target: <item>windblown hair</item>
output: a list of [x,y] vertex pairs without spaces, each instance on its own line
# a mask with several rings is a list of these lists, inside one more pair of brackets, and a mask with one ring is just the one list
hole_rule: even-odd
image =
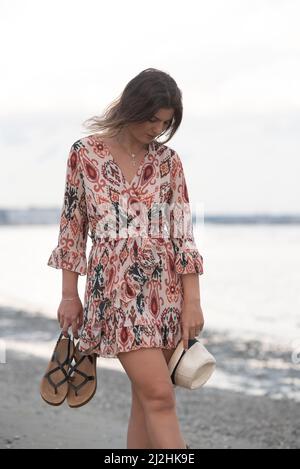
[[182,93],[175,81],[169,74],[160,70],[153,68],[148,68],[141,72],[131,80],[129,81],[121,95],[108,106],[100,116],[96,115],[84,121],[83,126],[89,131],[95,131],[109,137],[115,136],[122,128],[127,126],[132,123],[140,123],[152,118],[157,111],[161,108],[171,108],[175,111],[172,121],[164,131],[159,136],[166,134],[167,138],[164,142],[159,142],[165,144],[173,137],[181,122],[183,109],[182,102]]

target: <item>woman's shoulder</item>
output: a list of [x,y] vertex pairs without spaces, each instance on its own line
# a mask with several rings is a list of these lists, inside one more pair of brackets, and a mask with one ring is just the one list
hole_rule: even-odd
[[97,139],[101,139],[101,138],[100,134],[94,133],[95,134],[90,134],[79,138],[75,141],[73,142],[72,146],[84,145],[88,145],[90,144]]
[[163,150],[162,152],[165,154],[170,161],[172,167],[177,167],[177,166],[182,164],[181,159],[177,151],[172,147],[168,145],[164,144],[162,144]]
[[156,141],[154,141],[154,147],[157,152],[161,155],[165,157],[169,158],[172,160],[179,158],[177,153],[175,149],[169,145]]
[[84,148],[88,149],[88,153],[97,147],[97,143],[99,142],[103,143],[103,139],[102,138],[99,134],[95,133],[96,134],[91,134],[84,136],[81,137],[74,141],[70,144],[70,151],[75,151],[80,153],[80,149]]

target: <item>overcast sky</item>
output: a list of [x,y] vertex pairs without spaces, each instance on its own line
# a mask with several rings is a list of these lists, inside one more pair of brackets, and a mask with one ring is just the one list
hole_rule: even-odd
[[184,115],[180,129],[168,144],[180,154],[184,166],[193,208],[202,203],[206,213],[300,212],[300,132],[300,27],[300,2],[288,0],[190,0],[185,2],[173,0],[129,1],[76,1],[0,0],[1,85],[0,90],[0,156],[1,168],[0,207],[58,206],[62,204],[66,159],[71,144],[84,135],[82,124],[85,119],[104,110],[107,105],[121,93],[128,81],[145,68],[154,67],[170,73],[176,81],[183,94]]

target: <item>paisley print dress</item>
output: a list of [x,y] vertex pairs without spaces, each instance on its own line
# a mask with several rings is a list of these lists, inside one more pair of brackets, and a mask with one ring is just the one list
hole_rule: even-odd
[[[180,320],[183,297],[182,275],[190,273],[203,274],[203,259],[195,243],[187,188],[181,159],[173,149],[156,141],[152,141],[131,182],[127,181],[100,134],[93,134],[79,139],[71,146],[67,162],[64,198],[61,212],[58,241],[49,258],[47,265],[59,269],[66,269],[86,276],[85,290],[83,307],[84,321],[80,334],[79,350],[86,354],[93,352],[99,356],[115,358],[118,353],[146,347],[175,348],[181,337],[181,327]],[[86,248],[88,235],[93,242],[87,259]]]

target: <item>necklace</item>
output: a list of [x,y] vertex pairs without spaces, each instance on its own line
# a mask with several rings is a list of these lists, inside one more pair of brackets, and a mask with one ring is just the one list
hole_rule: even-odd
[[119,140],[118,139],[117,137],[116,139],[120,146],[122,146],[122,147],[126,152],[127,153],[131,156],[132,160],[133,167],[134,166],[136,166],[136,162],[135,157],[136,159],[136,154],[134,153],[128,152],[128,150],[123,146],[125,145],[121,144]]

